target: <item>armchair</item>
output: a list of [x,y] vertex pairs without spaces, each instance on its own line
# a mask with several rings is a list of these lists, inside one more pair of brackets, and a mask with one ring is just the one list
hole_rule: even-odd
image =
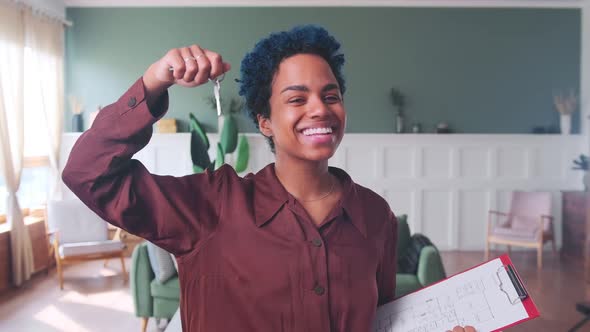
[[148,321],[152,317],[158,319],[168,319],[172,318],[179,307],[180,297],[180,287],[177,274],[162,284],[155,278],[155,274],[150,264],[150,260],[147,247],[148,242],[143,242],[136,246],[132,254],[131,279],[131,290],[134,306],[134,311],[136,316],[141,318],[141,331],[146,332]]
[[398,240],[397,244],[398,260],[398,272],[396,275],[396,287],[395,296],[397,298],[434,283],[443,279],[446,277],[440,254],[434,245],[432,245],[428,239],[422,235],[418,234],[411,235],[406,215],[397,216],[398,222]]
[[551,193],[547,192],[526,192],[516,191],[512,193],[510,208],[510,212],[503,212],[492,210],[488,212],[487,235],[485,254],[485,260],[489,259],[489,250],[490,244],[503,244],[508,246],[509,252],[512,245],[517,246],[537,249],[537,267],[542,269],[542,259],[543,247],[545,243],[551,241],[554,254],[556,253],[555,234],[553,220],[551,213]]
[[107,223],[98,216],[78,199],[71,199],[67,200],[52,200],[47,203],[46,219],[50,234],[52,233],[57,272],[60,287],[63,291],[63,265],[78,261],[115,258],[120,258],[122,266],[122,273],[125,281],[127,281],[123,252],[125,245],[119,240],[108,240]]

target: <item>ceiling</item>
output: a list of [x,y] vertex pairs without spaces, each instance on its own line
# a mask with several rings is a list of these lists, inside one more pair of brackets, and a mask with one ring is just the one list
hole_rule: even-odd
[[580,8],[589,3],[590,0],[168,0],[63,0],[66,7],[200,7],[256,7],[260,6],[269,7],[279,6],[286,7],[296,6],[313,7],[335,6],[340,7],[352,6],[361,7],[369,6],[404,7],[490,7],[539,8]]

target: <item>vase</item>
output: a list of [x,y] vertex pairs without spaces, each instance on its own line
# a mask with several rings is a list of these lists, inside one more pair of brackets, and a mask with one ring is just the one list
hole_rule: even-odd
[[404,119],[402,114],[401,113],[397,113],[396,118],[396,133],[403,133],[404,125]]
[[583,178],[584,191],[587,192],[589,191],[590,187],[590,172],[585,170]]
[[560,115],[560,130],[562,135],[569,135],[571,132],[571,115],[569,114],[564,114]]
[[83,121],[82,114],[73,114],[72,119],[72,132],[82,132],[83,130]]

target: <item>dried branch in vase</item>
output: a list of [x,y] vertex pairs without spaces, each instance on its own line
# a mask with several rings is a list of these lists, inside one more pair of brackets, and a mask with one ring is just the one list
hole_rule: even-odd
[[71,95],[69,97],[70,107],[73,115],[74,114],[81,114],[83,110],[83,106],[82,102],[75,96]]
[[558,94],[554,94],[553,98],[555,107],[558,112],[562,115],[569,115],[574,112],[577,105],[577,97],[572,90],[567,96],[560,93]]

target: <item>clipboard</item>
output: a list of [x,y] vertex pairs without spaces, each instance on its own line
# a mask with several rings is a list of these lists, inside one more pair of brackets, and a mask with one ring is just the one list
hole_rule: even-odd
[[378,308],[371,332],[423,332],[434,331],[438,332],[452,329],[456,325],[473,325],[478,332],[487,331],[501,331],[529,320],[540,316],[539,312],[509,256],[505,254],[497,258],[490,260],[424,288],[399,298]]

